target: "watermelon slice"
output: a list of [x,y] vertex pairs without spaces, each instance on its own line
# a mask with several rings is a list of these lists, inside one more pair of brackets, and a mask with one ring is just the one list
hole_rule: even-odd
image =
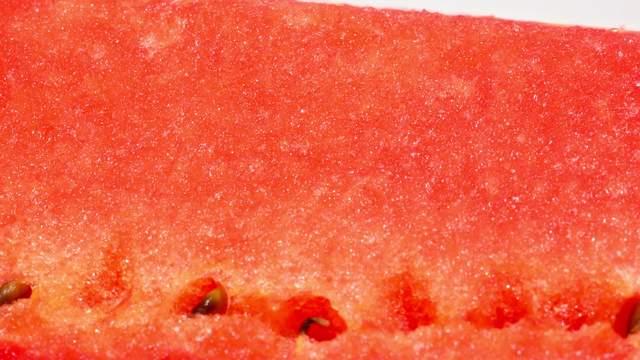
[[640,34],[499,20],[279,1],[105,0],[3,0],[0,5],[0,285],[0,359],[203,358],[512,358],[639,358],[640,226]]

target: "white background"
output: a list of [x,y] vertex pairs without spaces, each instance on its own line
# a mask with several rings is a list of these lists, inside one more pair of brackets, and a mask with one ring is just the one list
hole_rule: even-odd
[[559,24],[578,25],[608,28],[617,28],[622,27],[628,30],[640,30],[640,0],[482,0],[312,0],[316,2],[333,3],[346,3],[354,5],[402,9],[417,9],[450,14],[479,15],[489,15],[509,19],[537,21]]

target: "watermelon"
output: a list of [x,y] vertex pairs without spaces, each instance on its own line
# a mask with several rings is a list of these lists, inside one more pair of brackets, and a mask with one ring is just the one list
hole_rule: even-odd
[[301,3],[284,0],[243,1],[143,0],[5,0],[0,3],[0,282],[0,359],[73,359],[338,358],[342,359],[487,358],[639,358],[640,246],[640,33],[434,14]]

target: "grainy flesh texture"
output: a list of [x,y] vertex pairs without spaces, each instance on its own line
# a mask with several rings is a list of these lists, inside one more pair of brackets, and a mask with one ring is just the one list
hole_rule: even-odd
[[[281,1],[1,0],[0,9],[0,283],[16,279],[33,285],[33,296],[0,307],[0,358],[84,358],[338,358],[342,359],[491,358],[639,358],[637,335],[624,338],[612,329],[618,309],[640,289],[640,34],[413,12],[388,11]],[[331,341],[315,341],[282,323],[288,302],[304,297],[317,300],[323,314],[339,314],[348,328]],[[230,309],[225,315],[198,316],[179,311],[181,298],[199,295],[193,284],[222,283],[229,295]]]

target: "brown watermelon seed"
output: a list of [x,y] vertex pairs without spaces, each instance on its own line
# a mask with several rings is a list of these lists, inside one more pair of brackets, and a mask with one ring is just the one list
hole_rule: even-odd
[[0,305],[9,304],[17,300],[22,299],[28,298],[32,295],[32,290],[31,286],[21,281],[14,280],[4,283],[0,288]]
[[226,292],[222,286],[219,286],[205,295],[199,304],[195,306],[192,310],[192,314],[223,314],[227,311],[228,305],[228,296]]
[[628,333],[628,334],[632,334],[639,333],[640,331],[640,303],[636,305],[629,320]]
[[331,325],[330,324],[329,320],[319,317],[310,317],[304,321],[300,328],[300,332],[306,334],[311,325],[316,324],[317,324],[324,327],[328,327]]

